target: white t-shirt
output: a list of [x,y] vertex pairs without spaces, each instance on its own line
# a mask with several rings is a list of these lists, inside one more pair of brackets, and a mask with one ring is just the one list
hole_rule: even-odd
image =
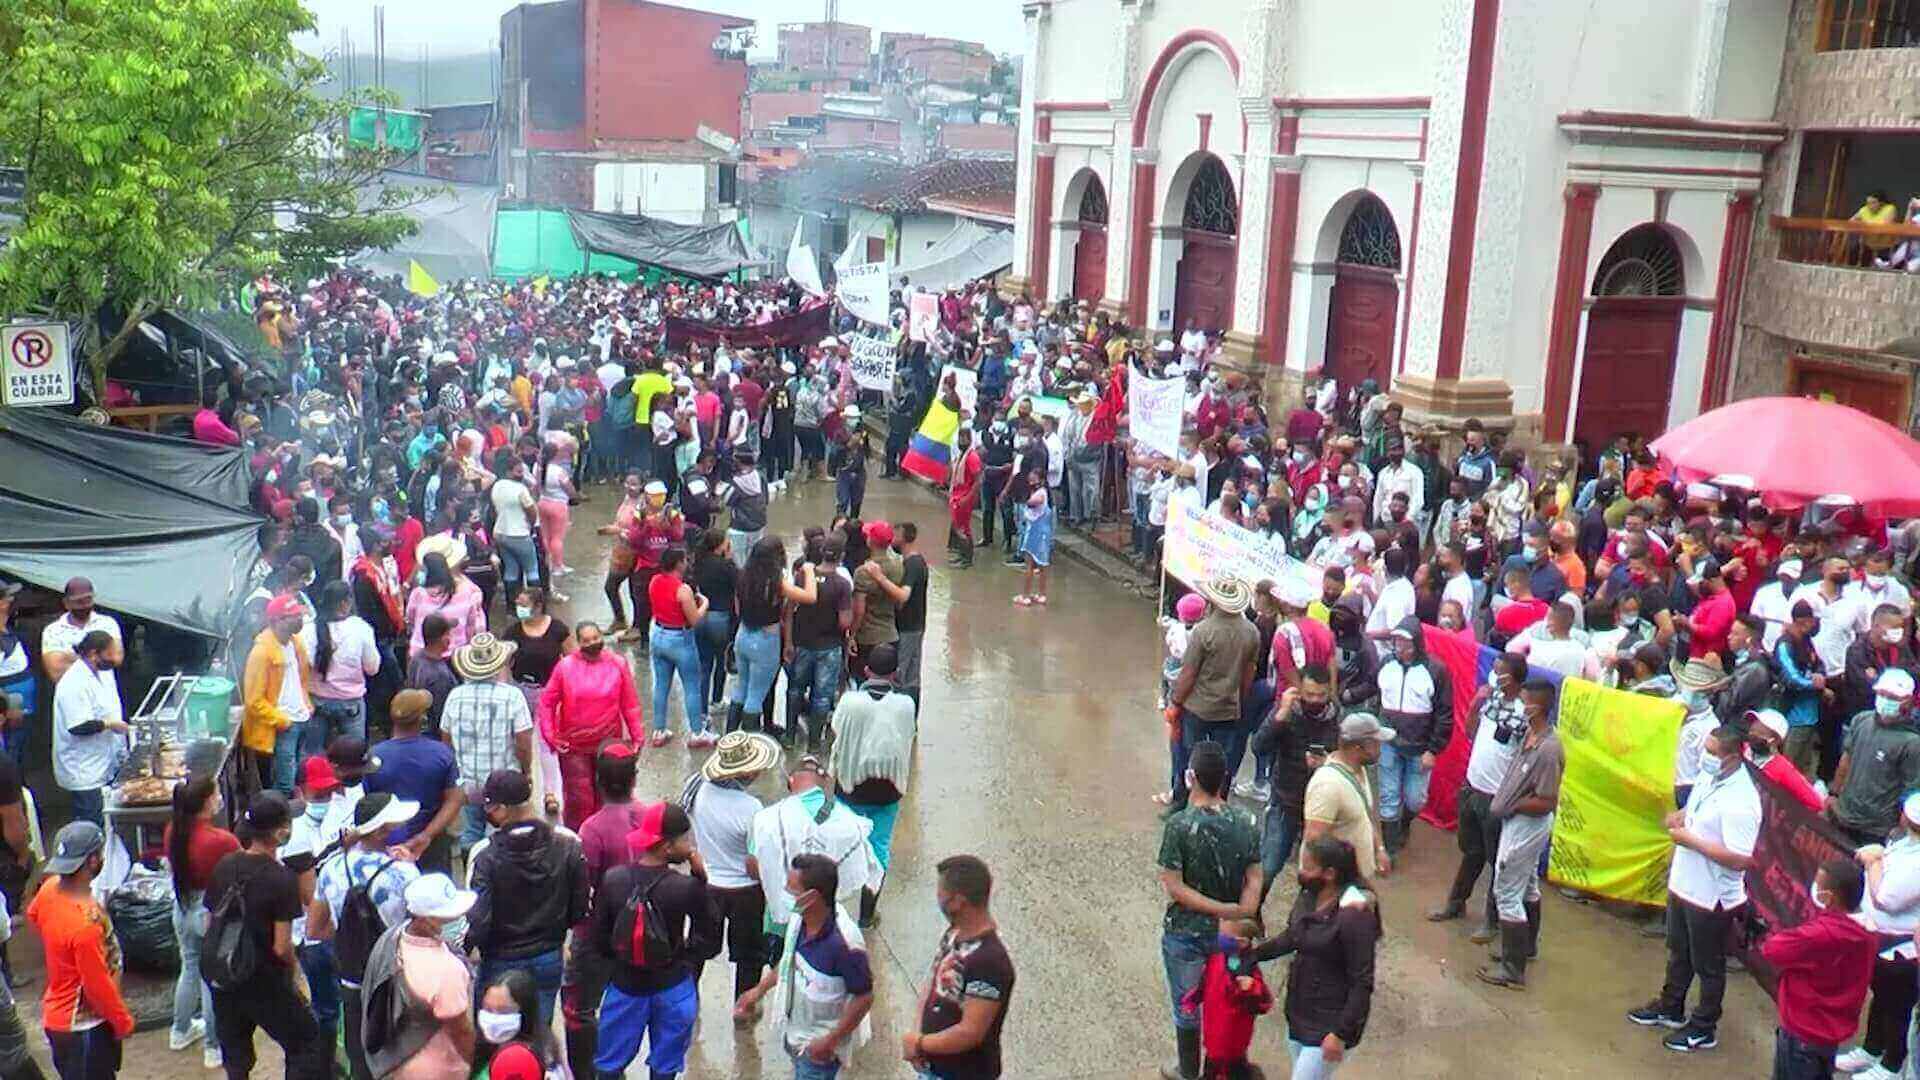
[[1382,589],[1365,626],[1366,632],[1385,631],[1397,628],[1408,618],[1415,614],[1417,598],[1411,581],[1405,576],[1388,581]]
[[706,863],[709,884],[721,888],[742,888],[759,884],[747,872],[746,861],[750,844],[754,817],[762,808],[761,801],[747,791],[707,781],[698,787],[691,819],[696,845]]
[[310,707],[300,681],[298,659],[294,644],[290,641],[282,646],[284,673],[280,683],[277,704],[286,714],[292,723],[302,723],[309,717]]
[[[1750,856],[1756,848],[1762,813],[1760,799],[1748,769],[1739,768],[1724,778],[1701,778],[1695,782],[1684,811],[1684,827],[1703,839],[1724,846],[1739,855]],[[1683,901],[1705,910],[1728,910],[1747,902],[1744,872],[1721,865],[1689,847],[1674,846],[1669,878],[1669,890]]]
[[1760,587],[1755,594],[1750,607],[1751,614],[1763,620],[1764,625],[1762,643],[1766,651],[1771,654],[1791,617],[1791,601],[1783,584],[1777,579]]
[[1463,572],[1447,579],[1442,592],[1442,602],[1452,600],[1459,604],[1464,616],[1471,618],[1475,608],[1473,583],[1470,576]]
[[85,791],[105,787],[128,751],[124,735],[107,729],[90,735],[75,735],[72,729],[93,721],[110,722],[123,719],[123,708],[111,671],[97,672],[78,660],[64,674],[55,688],[53,722],[53,765],[56,782],[68,791]]
[[[84,625],[76,627],[72,624],[70,615],[63,615],[45,627],[42,632],[41,647],[42,655],[60,652],[77,654],[77,644],[89,633],[97,630],[106,632],[117,641],[124,642],[120,626],[114,618],[95,609]],[[104,674],[110,685],[117,686],[117,679],[113,671]]]
[[[1470,786],[1482,794],[1492,795],[1497,793],[1522,742],[1525,723],[1523,707],[1518,695],[1509,701],[1502,699],[1495,689],[1483,705],[1470,753],[1466,776]],[[1508,728],[1508,736],[1504,744],[1495,735],[1501,726]]]
[[532,501],[531,493],[526,485],[516,480],[502,478],[491,489],[490,498],[496,514],[495,535],[505,537],[526,538],[531,536],[531,523],[525,504]]

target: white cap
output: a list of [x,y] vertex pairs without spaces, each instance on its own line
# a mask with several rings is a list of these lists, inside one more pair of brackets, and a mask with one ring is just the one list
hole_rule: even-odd
[[1788,724],[1785,718],[1779,711],[1771,709],[1749,710],[1745,715],[1749,725],[1762,728],[1783,739],[1788,733]]
[[1798,559],[1787,559],[1778,564],[1776,568],[1776,576],[1782,575],[1798,579],[1804,570],[1804,563]]
[[1879,695],[1905,699],[1912,696],[1915,689],[1914,677],[1902,668],[1887,668],[1875,681],[1873,689]]
[[1155,345],[1155,351],[1165,353],[1174,351],[1175,347],[1174,343],[1170,340],[1162,340]]
[[433,873],[422,876],[407,886],[403,893],[408,915],[439,919],[456,919],[466,914],[478,899],[475,892],[459,889],[447,874]]
[[1902,805],[1902,814],[1908,820],[1920,825],[1920,792],[1907,795]]
[[666,495],[668,491],[667,485],[662,481],[654,480],[648,482],[643,489],[644,493],[650,495]]

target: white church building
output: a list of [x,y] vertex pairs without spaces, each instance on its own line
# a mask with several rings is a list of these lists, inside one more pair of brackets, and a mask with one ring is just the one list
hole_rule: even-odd
[[1231,361],[1262,377],[1271,396],[1324,369],[1347,386],[1369,377],[1392,389],[1414,419],[1510,423],[1541,442],[1599,445],[1618,432],[1656,433],[1726,399],[1733,382],[1742,289],[1767,160],[1791,134],[1775,113],[1794,0],[1026,0],[1027,42],[1011,290],[1092,299],[1134,328],[1223,330]]

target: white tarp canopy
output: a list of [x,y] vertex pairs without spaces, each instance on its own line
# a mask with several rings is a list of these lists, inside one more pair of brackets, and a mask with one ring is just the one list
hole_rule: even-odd
[[919,254],[916,260],[896,267],[892,274],[895,285],[909,284],[935,291],[954,287],[1010,267],[1014,260],[1014,244],[1012,230],[991,228],[971,219],[962,218],[951,232]]
[[417,261],[431,276],[443,283],[463,278],[488,277],[492,272],[492,251],[498,195],[491,186],[458,183],[420,174],[388,171],[361,192],[361,205],[368,210],[379,209],[381,194],[387,187],[434,190],[431,196],[400,211],[418,224],[418,230],[386,251],[368,249],[347,260],[351,263],[380,274],[407,275],[410,263]]

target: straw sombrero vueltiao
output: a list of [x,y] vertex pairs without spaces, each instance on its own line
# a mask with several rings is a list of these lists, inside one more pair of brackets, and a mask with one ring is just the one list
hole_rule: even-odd
[[714,751],[702,765],[702,772],[708,781],[721,781],[740,778],[767,771],[781,759],[782,753],[777,743],[763,734],[736,731],[723,736],[716,745]]
[[1230,614],[1244,613],[1251,601],[1252,591],[1245,581],[1232,576],[1222,576],[1200,583],[1197,590],[1211,605]]
[[492,677],[509,663],[518,647],[515,643],[502,641],[490,633],[478,634],[467,644],[455,650],[452,665],[463,678],[477,681]]

